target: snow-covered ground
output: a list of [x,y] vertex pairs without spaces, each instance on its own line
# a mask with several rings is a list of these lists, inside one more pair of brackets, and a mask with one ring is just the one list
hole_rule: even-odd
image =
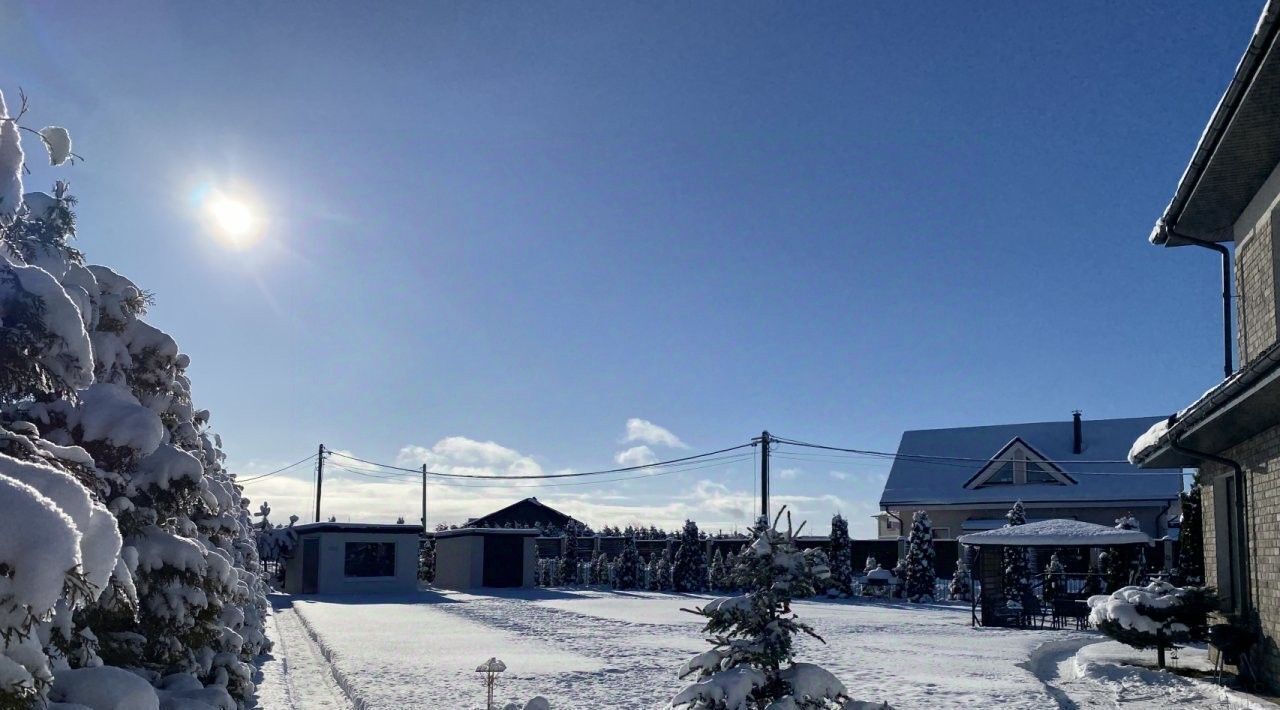
[[[275,657],[263,666],[259,701],[262,708],[482,708],[482,684],[474,667],[494,655],[507,663],[497,689],[503,702],[545,694],[556,708],[660,708],[682,685],[674,670],[690,656],[708,647],[699,634],[700,618],[681,611],[711,597],[654,593],[535,589],[477,594],[427,591],[400,597],[312,598],[279,599],[271,630],[277,643]],[[1040,708],[1163,708],[1172,705],[1200,708],[1230,707],[1217,690],[1202,682],[1125,665],[1142,655],[1090,632],[971,629],[968,607],[820,601],[796,603],[796,609],[828,642],[800,640],[798,657],[831,669],[860,700],[888,700],[897,708],[998,707],[1004,710]],[[1203,668],[1204,652],[1186,649],[1178,663]]]

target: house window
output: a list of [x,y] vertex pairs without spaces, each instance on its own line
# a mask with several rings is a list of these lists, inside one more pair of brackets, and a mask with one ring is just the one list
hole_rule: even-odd
[[933,531],[933,536],[935,540],[944,540],[951,539],[950,527],[936,527]]
[[1072,485],[1076,482],[1063,470],[1021,439],[1016,437],[1003,447],[965,484],[965,488],[974,489],[990,486],[1023,485]]
[[999,485],[1012,485],[1015,483],[1014,476],[1015,472],[1013,462],[1006,462],[1001,465],[988,477],[983,481],[982,485],[986,486]]
[[347,542],[345,546],[344,565],[344,576],[351,578],[395,577],[395,542]]

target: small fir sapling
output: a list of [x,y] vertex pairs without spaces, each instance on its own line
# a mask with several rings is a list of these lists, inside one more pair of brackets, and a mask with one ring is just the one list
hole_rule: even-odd
[[707,619],[703,630],[713,648],[692,658],[681,667],[679,675],[692,681],[672,698],[670,707],[691,710],[831,709],[867,706],[853,705],[843,684],[833,674],[814,664],[794,661],[794,637],[801,633],[821,641],[821,637],[791,611],[792,590],[813,572],[805,569],[805,556],[798,550],[789,517],[785,533],[776,527],[785,510],[785,506],[771,527],[766,520],[753,529],[753,540],[741,557],[739,566],[746,591],[744,595],[720,598],[691,611]]
[[623,548],[616,561],[613,579],[614,588],[622,590],[637,589],[640,585],[641,561],[633,536],[628,535],[624,539]]
[[1203,518],[1201,497],[1202,491],[1199,472],[1197,472],[1189,490],[1181,494],[1181,517],[1179,535],[1179,547],[1176,572],[1176,579],[1180,584],[1191,585],[1199,585],[1204,583],[1204,554],[1202,522]]
[[949,598],[954,601],[970,601],[972,584],[968,568],[963,559],[959,559],[948,588]]
[[1065,591],[1065,569],[1058,556],[1056,550],[1051,556],[1045,569],[1043,587],[1043,598],[1046,603],[1051,603]]

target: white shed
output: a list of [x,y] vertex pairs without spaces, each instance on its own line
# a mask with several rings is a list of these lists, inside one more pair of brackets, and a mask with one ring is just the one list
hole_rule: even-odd
[[285,590],[292,594],[322,594],[387,593],[411,591],[417,588],[420,538],[424,528],[418,525],[342,523],[313,523],[294,526],[298,541],[286,563]]
[[535,582],[535,539],[539,533],[532,529],[483,528],[462,528],[434,533],[436,560],[434,585],[442,588],[462,590],[483,587],[532,587]]

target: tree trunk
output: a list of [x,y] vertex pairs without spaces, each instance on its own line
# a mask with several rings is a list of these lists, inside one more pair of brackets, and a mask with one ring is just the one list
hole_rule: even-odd
[[1166,664],[1165,657],[1165,645],[1162,631],[1157,631],[1157,646],[1158,666],[1160,669],[1164,669]]

